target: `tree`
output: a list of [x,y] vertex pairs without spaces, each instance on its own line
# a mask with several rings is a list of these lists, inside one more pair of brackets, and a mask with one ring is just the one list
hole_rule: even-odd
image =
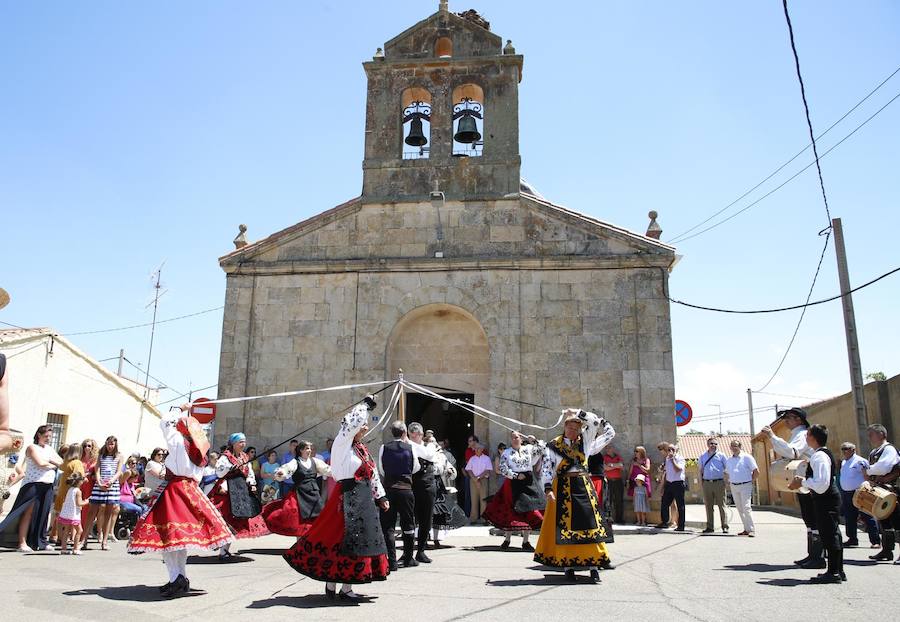
[[880,371],[876,371],[866,375],[866,380],[879,381],[886,381],[887,379],[884,373]]

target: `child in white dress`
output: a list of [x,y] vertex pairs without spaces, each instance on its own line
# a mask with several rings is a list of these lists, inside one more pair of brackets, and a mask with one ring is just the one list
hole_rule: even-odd
[[72,474],[65,480],[69,487],[57,520],[58,524],[64,528],[60,544],[60,555],[70,554],[67,548],[70,537],[73,541],[71,554],[80,555],[82,529],[81,524],[81,508],[89,504],[89,499],[84,499],[80,487],[85,477],[77,472]]

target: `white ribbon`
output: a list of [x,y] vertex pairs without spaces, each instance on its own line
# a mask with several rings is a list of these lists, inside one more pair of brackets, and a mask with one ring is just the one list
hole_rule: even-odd
[[391,396],[386,405],[385,411],[377,425],[370,429],[368,433],[364,437],[368,437],[382,431],[393,417],[393,413],[399,402],[401,396],[400,385],[401,384],[397,383]]
[[219,399],[201,402],[201,404],[223,404],[240,402],[271,398],[292,396],[322,392],[345,390],[374,386],[384,385],[396,382],[395,380],[345,385],[322,388],[291,391],[275,393],[271,394]]
[[484,418],[499,426],[512,431],[519,431],[490,418],[493,417],[501,419],[517,425],[519,428],[526,427],[538,429],[545,431],[553,429],[559,426],[563,419],[564,413],[561,412],[559,417],[555,423],[548,427],[527,423],[517,419],[499,414],[477,405],[441,395],[419,385],[404,380],[399,381],[404,387],[431,397],[445,401],[456,405],[474,414]]

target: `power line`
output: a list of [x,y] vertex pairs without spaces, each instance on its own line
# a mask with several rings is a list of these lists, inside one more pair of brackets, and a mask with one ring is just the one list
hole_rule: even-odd
[[196,389],[192,389],[191,391],[183,393],[169,400],[157,403],[156,407],[162,406],[169,403],[174,402],[188,395],[193,392],[199,392],[214,388],[218,386],[217,384],[212,385]]
[[[813,143],[811,142],[789,159],[778,167],[762,180],[731,202],[694,226],[671,238],[670,243],[674,244],[687,239],[685,236],[724,212],[745,198],[775,176],[805,152]],[[845,119],[874,94],[900,71],[900,67],[898,67],[856,104],[829,127],[814,139],[819,140]],[[805,171],[807,167],[800,172]]]
[[[154,380],[159,383],[165,388],[174,392],[178,393],[177,389],[173,388],[170,384],[152,375],[147,374],[149,378]],[[140,367],[131,361],[126,357],[121,358],[135,369],[140,372],[144,372],[144,370]],[[186,395],[187,393],[182,394]]]
[[[135,325],[113,328],[67,333],[60,334],[63,336],[73,336],[95,334],[121,331],[150,326],[154,324],[152,322]],[[167,319],[155,321],[157,325],[197,316],[225,309],[223,305],[213,308]]]
[[671,298],[667,298],[671,303],[695,309],[714,312],[733,314],[762,314],[775,313],[801,309],[823,304],[837,300],[861,290],[874,284],[879,281],[900,271],[900,267],[897,267],[865,283],[850,290],[845,294],[839,294],[828,298],[802,304],[778,308],[751,310],[743,310],[720,308],[706,306],[694,304]]
[[764,395],[779,397],[785,397],[810,400],[821,401],[828,399],[828,398],[817,397],[798,395],[760,391],[753,391],[753,393]]

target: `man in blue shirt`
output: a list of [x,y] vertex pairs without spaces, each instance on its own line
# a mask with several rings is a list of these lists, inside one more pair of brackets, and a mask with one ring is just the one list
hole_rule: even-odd
[[868,461],[856,454],[856,446],[852,443],[846,442],[841,445],[840,489],[842,500],[842,510],[845,520],[845,528],[847,539],[844,543],[844,547],[858,547],[857,528],[857,521],[860,516],[864,518],[870,542],[872,548],[880,548],[880,538],[877,523],[870,515],[861,512],[852,504],[852,499],[855,492],[866,478],[865,470],[868,466]]
[[708,451],[699,457],[699,466],[702,482],[702,488],[706,513],[706,528],[702,533],[714,533],[714,505],[718,506],[723,533],[728,533],[728,525],[725,504],[725,484],[724,480],[726,461],[726,456],[718,450],[718,440],[710,437],[707,442]]

